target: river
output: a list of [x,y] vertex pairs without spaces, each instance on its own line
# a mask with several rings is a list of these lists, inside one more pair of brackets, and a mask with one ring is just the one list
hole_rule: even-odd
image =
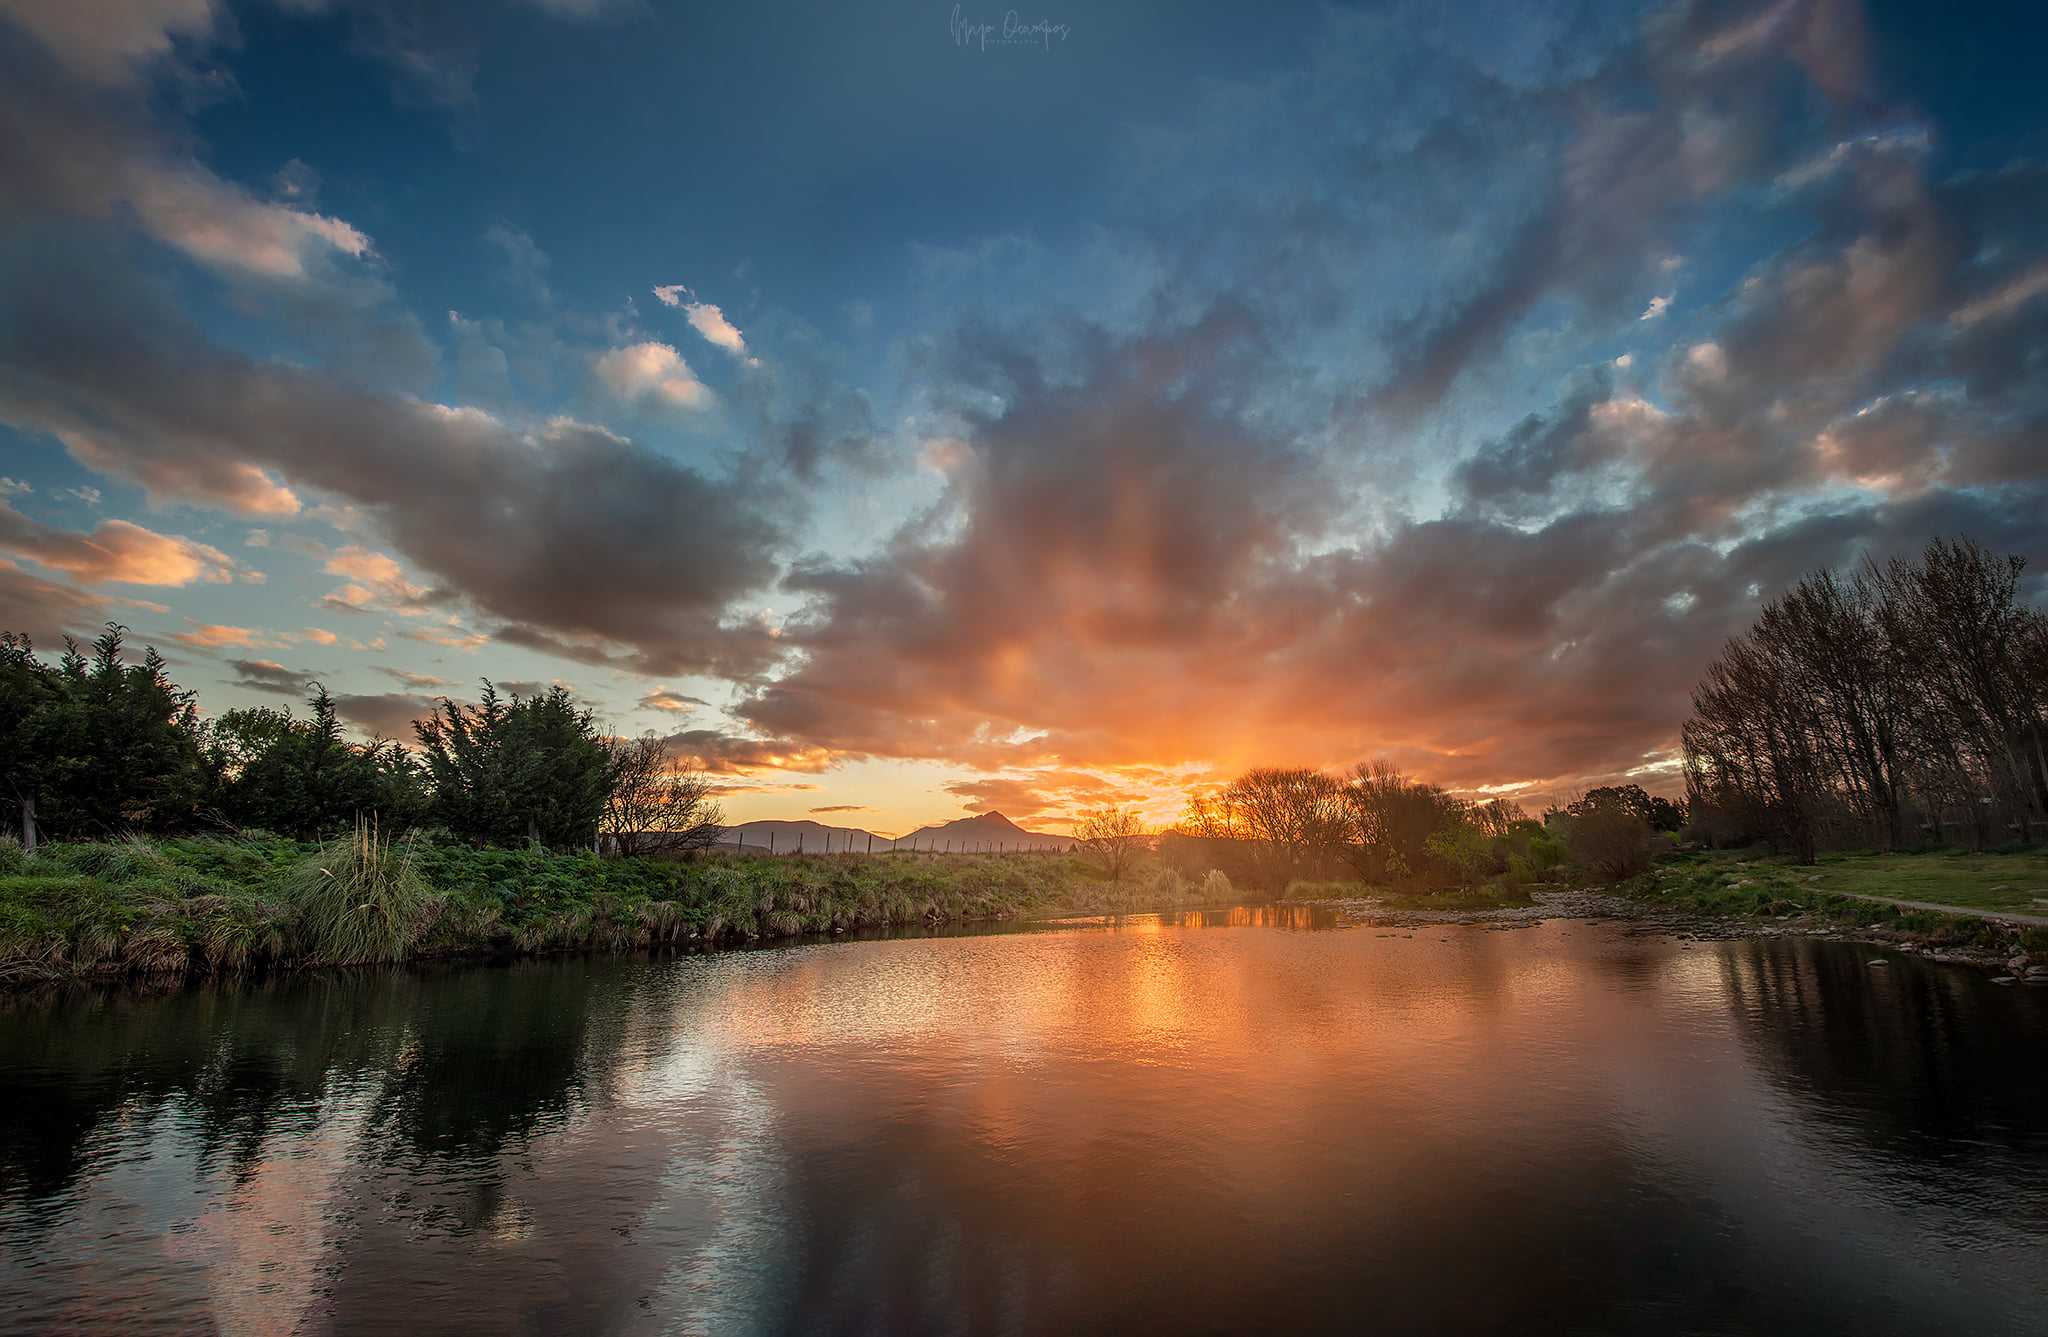
[[1693,942],[1582,919],[1526,927],[1333,927],[1325,914],[1249,911],[663,957],[568,958],[11,1000],[0,1007],[0,1329],[11,1332],[1116,1333],[1141,1332],[2042,1333],[2048,1315],[2048,994],[1848,943],[1794,940]]

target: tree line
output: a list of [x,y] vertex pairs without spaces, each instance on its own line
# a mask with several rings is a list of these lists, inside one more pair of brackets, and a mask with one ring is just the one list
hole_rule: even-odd
[[[1215,794],[1191,798],[1184,819],[1157,838],[1158,853],[1177,862],[1221,868],[1236,882],[1278,891],[1297,881],[1355,880],[1376,885],[1456,886],[1497,878],[1530,881],[1550,875],[1569,862],[1613,879],[1647,868],[1656,834],[1676,832],[1687,820],[1683,805],[1648,793],[1636,784],[1595,788],[1566,806],[1546,810],[1539,820],[1509,799],[1470,800],[1406,775],[1386,759],[1362,763],[1343,776],[1312,768],[1254,768]],[[1110,868],[1105,853],[1128,841],[1110,812],[1092,816],[1081,828],[1082,847]]]
[[42,661],[26,636],[0,632],[0,790],[20,811],[22,839],[106,839],[127,834],[256,829],[307,841],[343,834],[362,816],[374,816],[387,828],[434,827],[475,845],[603,848],[628,856],[709,846],[723,830],[707,776],[672,756],[661,738],[609,738],[560,685],[530,697],[501,696],[487,680],[475,706],[443,699],[433,716],[413,722],[416,750],[382,738],[359,744],[347,740],[327,690],[316,686],[301,715],[289,707],[231,710],[210,720],[199,715],[195,694],[176,685],[153,647],[133,664],[123,650],[124,628],[112,623],[87,651],[70,642],[55,664]]
[[1821,847],[1874,846],[1887,850],[1952,841],[1974,849],[2010,841],[2030,843],[2048,816],[2048,617],[2020,599],[2024,557],[1994,555],[1970,538],[1936,538],[1915,559],[1869,560],[1847,576],[1817,570],[1767,606],[1753,627],[1728,642],[1695,689],[1682,739],[1689,798],[1700,836],[1724,843],[1766,841],[1810,864]]

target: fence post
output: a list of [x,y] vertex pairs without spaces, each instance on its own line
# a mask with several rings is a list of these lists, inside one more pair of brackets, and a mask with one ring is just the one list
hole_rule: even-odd
[[37,846],[37,833],[33,797],[21,799],[22,844],[26,852],[33,853]]

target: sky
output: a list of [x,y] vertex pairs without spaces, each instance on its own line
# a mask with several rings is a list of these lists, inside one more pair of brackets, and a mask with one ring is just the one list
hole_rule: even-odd
[[1343,768],[1379,756],[1456,791],[1545,805],[1606,782],[1678,791],[1677,733],[1706,663],[1790,582],[1959,534],[2031,559],[2029,598],[2048,584],[2048,12],[2038,6],[1542,0],[1361,4],[1079,3],[1009,11],[962,2],[708,6],[649,0],[0,0],[0,624],[51,652],[113,620],[164,652],[205,711],[299,703],[320,683],[362,736],[400,737],[440,699],[568,686],[611,734],[658,733],[717,776],[728,820],[809,817],[888,833],[988,810],[1046,830],[1115,801],[1171,822],[1188,796],[1257,764]]

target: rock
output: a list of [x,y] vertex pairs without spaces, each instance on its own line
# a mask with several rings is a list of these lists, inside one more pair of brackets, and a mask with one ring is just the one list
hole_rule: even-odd
[[2004,985],[2009,986],[2016,982],[2013,976],[1998,976],[1992,978],[1991,982],[1998,985]]
[[1891,963],[1882,959],[1872,959],[1867,962],[1867,966],[1876,967],[1883,967],[1887,966]]

